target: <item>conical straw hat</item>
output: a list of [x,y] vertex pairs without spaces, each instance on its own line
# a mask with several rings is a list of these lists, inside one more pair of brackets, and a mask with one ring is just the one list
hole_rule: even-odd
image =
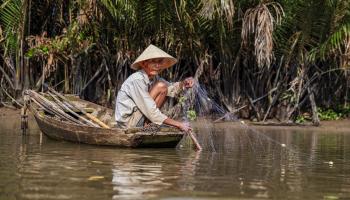
[[152,44],[148,46],[134,62],[131,66],[131,68],[136,70],[140,69],[141,66],[140,65],[141,62],[146,60],[158,58],[163,58],[163,60],[161,64],[161,69],[165,69],[170,67],[176,63],[177,61],[177,59],[176,59],[162,50]]

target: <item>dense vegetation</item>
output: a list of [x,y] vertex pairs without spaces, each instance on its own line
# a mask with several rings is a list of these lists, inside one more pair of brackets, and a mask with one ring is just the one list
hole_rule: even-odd
[[[111,106],[116,92],[125,78],[133,71],[128,66],[151,42],[178,58],[180,62],[162,75],[171,80],[177,80],[194,74],[214,98],[228,110],[232,112],[241,106],[249,105],[239,111],[241,117],[262,120],[273,117],[283,120],[294,120],[304,112],[317,113],[317,107],[321,107],[325,110],[335,108],[349,109],[350,75],[350,0],[278,0],[274,1],[242,0],[146,0],[142,1],[134,0],[1,0],[0,13],[0,100],[4,106],[9,99],[19,99],[23,90],[30,88],[40,89],[44,82],[65,93],[76,93],[87,99]],[[267,97],[255,102],[253,100],[265,95]]]

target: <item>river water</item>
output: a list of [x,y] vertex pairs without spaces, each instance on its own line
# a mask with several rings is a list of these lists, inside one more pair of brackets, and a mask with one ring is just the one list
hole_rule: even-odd
[[199,141],[204,144],[207,150],[199,153],[185,149],[126,149],[77,144],[52,140],[41,134],[35,123],[31,123],[29,134],[25,136],[21,135],[18,117],[2,117],[0,123],[0,199],[160,199],[174,200],[179,199],[350,199],[350,134],[343,132],[325,132],[302,130],[281,129],[260,130],[256,132],[228,124],[222,124],[218,126],[198,125]]

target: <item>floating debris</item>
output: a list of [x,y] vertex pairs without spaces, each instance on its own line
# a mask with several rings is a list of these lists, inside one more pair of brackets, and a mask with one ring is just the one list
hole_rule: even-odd
[[91,161],[92,163],[99,164],[103,164],[103,162],[101,161]]
[[90,181],[94,181],[102,179],[104,179],[104,176],[92,176],[87,179]]

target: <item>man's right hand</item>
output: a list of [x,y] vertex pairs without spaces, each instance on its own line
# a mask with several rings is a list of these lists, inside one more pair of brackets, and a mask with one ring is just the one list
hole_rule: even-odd
[[179,126],[179,130],[180,129],[185,132],[191,131],[192,130],[192,126],[191,128],[190,123],[186,122],[181,122]]
[[187,132],[192,130],[192,129],[189,122],[182,122],[174,120],[170,118],[167,118],[163,123],[167,124],[168,125],[174,126],[178,128],[182,131]]

